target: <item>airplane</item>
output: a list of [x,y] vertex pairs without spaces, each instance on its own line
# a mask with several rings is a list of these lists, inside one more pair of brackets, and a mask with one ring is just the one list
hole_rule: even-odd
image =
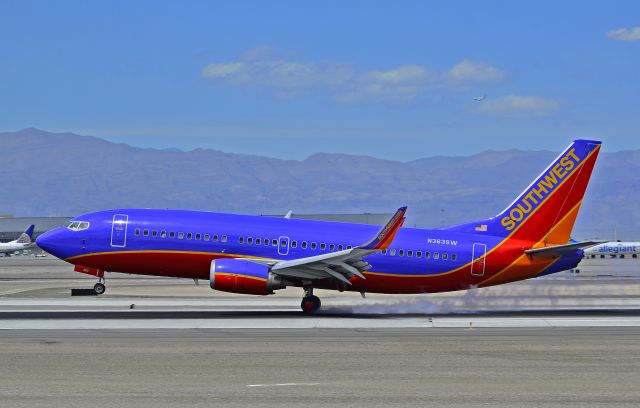
[[482,100],[486,99],[486,95],[481,95],[483,96],[477,96],[473,98],[475,100],[473,101],[479,102],[484,101]]
[[640,242],[626,242],[614,241],[612,242],[605,242],[586,249],[584,251],[584,256],[587,257],[594,258],[598,257],[603,258],[607,257],[614,258],[623,258],[627,257],[636,258],[640,255]]
[[302,311],[308,315],[320,310],[321,300],[312,293],[316,288],[367,293],[411,294],[453,291],[497,285],[550,274],[574,268],[583,257],[583,249],[595,242],[569,243],[570,235],[601,146],[599,141],[575,140],[504,210],[494,217],[437,229],[402,228],[407,207],[400,207],[380,230],[370,225],[180,210],[122,208],[85,214],[74,218],[68,225],[46,232],[37,239],[38,247],[74,265],[74,270],[99,277],[94,289],[97,295],[105,292],[105,272],[115,272],[208,280],[212,289],[241,294],[268,295],[289,286],[303,288]]
[[5,243],[0,243],[0,253],[4,254],[4,256],[9,256],[13,253],[17,251],[28,249],[34,246],[32,239],[35,225],[30,225],[20,236],[19,238],[13,241]]

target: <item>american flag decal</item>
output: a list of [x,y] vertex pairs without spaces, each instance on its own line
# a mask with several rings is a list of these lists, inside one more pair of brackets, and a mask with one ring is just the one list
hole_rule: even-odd
[[486,224],[482,224],[475,227],[475,231],[483,232],[487,232],[487,228],[488,229]]

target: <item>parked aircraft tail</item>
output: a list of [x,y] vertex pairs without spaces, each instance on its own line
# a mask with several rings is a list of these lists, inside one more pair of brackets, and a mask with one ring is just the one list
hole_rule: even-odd
[[33,237],[34,227],[36,227],[32,224],[25,230],[15,242],[18,243],[25,244],[29,244],[33,242]]
[[549,165],[509,206],[495,217],[444,229],[463,232],[480,233],[538,242],[544,245],[567,244],[601,146],[601,142],[589,140],[576,140]]

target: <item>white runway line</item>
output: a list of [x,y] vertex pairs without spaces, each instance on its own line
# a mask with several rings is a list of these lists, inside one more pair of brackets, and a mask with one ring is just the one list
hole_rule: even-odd
[[418,317],[366,319],[352,318],[281,318],[169,319],[14,319],[0,320],[0,330],[26,330],[30,329],[47,330],[99,330],[174,329],[303,329],[324,328],[354,329],[375,328],[457,328],[468,329],[471,323],[474,329],[493,328],[603,327],[640,327],[640,316],[618,317],[484,317],[468,317],[448,317],[427,319]]
[[247,387],[273,387],[292,386],[312,386],[319,385],[322,383],[280,383],[276,384],[248,384]]

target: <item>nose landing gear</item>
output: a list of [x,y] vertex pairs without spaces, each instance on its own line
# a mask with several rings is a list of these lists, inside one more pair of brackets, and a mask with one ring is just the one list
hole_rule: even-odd
[[304,296],[301,302],[301,308],[303,312],[308,315],[314,314],[319,310],[321,306],[321,302],[318,297],[313,295],[313,287],[304,287]]

